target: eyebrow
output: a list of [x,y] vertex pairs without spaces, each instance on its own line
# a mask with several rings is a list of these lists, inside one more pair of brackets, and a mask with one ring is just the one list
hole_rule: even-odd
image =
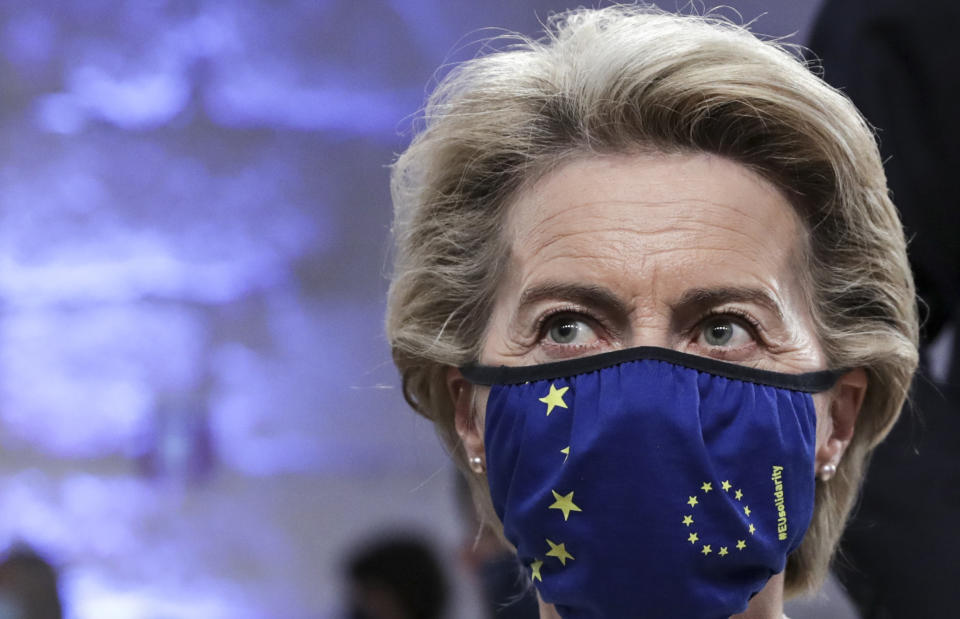
[[626,316],[631,311],[628,307],[617,295],[607,288],[599,285],[553,282],[549,281],[529,288],[522,293],[517,308],[517,315],[521,314],[532,305],[540,301],[548,299],[561,299],[573,301],[586,305],[601,307],[610,311],[615,315]]
[[779,321],[783,321],[783,311],[773,296],[766,290],[759,288],[728,286],[710,288],[695,288],[687,290],[674,305],[675,308],[684,307],[710,307],[732,302],[751,303],[761,306],[772,312]]
[[[517,315],[521,314],[537,302],[548,299],[562,299],[604,308],[619,316],[627,316],[631,309],[614,293],[604,286],[558,282],[546,282],[523,291],[517,309]],[[761,306],[772,312],[779,321],[783,320],[783,311],[772,295],[764,289],[758,288],[730,286],[707,288],[693,288],[685,291],[678,301],[672,304],[674,309],[710,307],[732,302],[751,303]]]

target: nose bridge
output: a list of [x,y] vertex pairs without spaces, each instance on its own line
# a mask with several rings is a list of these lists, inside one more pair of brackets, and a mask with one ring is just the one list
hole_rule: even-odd
[[641,297],[635,297],[629,320],[631,330],[630,341],[626,343],[629,347],[652,346],[666,348],[677,348],[677,337],[672,333],[673,323],[670,306],[661,300],[654,294],[648,294]]

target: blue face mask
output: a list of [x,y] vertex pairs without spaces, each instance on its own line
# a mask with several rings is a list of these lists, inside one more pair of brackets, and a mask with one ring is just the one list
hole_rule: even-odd
[[491,386],[485,418],[486,463],[492,500],[505,531],[545,602],[553,603],[564,619],[611,619],[681,617],[688,619],[720,619],[744,611],[751,597],[785,567],[787,555],[798,546],[810,522],[814,501],[815,411],[811,393],[830,389],[840,373],[830,371],[794,375],[763,371],[665,349],[641,347],[555,363],[524,367],[464,366],[462,374],[473,383]]

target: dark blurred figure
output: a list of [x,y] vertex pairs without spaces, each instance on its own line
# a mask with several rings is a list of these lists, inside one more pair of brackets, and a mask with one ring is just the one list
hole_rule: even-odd
[[347,567],[350,590],[350,602],[349,619],[441,619],[448,597],[448,584],[437,558],[427,542],[416,536],[407,534],[391,534],[379,538],[365,545],[351,556]]
[[539,619],[540,615],[535,591],[515,554],[494,532],[489,526],[480,522],[468,485],[461,475],[457,474],[457,500],[465,526],[466,534],[460,556],[468,569],[478,579],[484,608],[489,619]]
[[62,610],[57,585],[57,573],[51,565],[29,548],[16,548],[7,554],[0,564],[0,619],[62,619]]
[[810,48],[822,60],[825,80],[844,90],[878,131],[890,187],[905,224],[919,294],[928,309],[921,350],[923,362],[913,389],[913,402],[885,442],[876,451],[864,487],[859,508],[844,537],[835,570],[866,619],[956,617],[960,611],[960,539],[953,533],[960,520],[960,265],[960,192],[956,183],[960,165],[960,114],[956,108],[960,89],[960,4],[952,0],[913,2],[909,0],[827,0],[816,22]]

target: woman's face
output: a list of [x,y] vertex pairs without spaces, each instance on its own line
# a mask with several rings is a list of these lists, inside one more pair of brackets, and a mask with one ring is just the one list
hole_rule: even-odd
[[[797,271],[806,232],[790,204],[773,185],[737,163],[716,156],[700,154],[602,157],[575,161],[555,170],[523,194],[511,205],[506,228],[512,256],[497,294],[480,361],[488,365],[530,365],[638,346],[657,346],[778,372],[799,373],[825,368],[825,359],[816,337]],[[823,419],[830,404],[829,393],[816,395],[819,447],[829,438],[833,427]],[[818,452],[818,466],[828,457]]]

